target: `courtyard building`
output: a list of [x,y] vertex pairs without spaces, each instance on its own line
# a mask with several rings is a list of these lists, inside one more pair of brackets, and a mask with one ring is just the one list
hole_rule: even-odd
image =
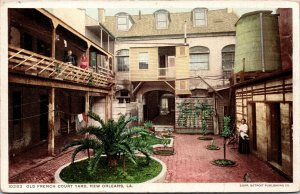
[[[244,14],[239,18],[231,8],[211,10],[200,6],[185,12],[171,12],[166,9],[159,9],[150,14],[145,14],[140,11],[135,14],[120,12],[113,15],[106,15],[104,8],[97,8],[97,19],[88,15],[85,9],[36,8],[22,9],[12,8],[8,9],[8,46],[9,90],[8,97],[10,176],[10,182],[31,182],[31,172],[35,172],[30,158],[35,150],[40,150],[39,157],[46,148],[49,161],[43,161],[36,167],[51,172],[44,182],[53,182],[52,174],[59,166],[67,162],[70,152],[61,153],[61,147],[66,144],[64,140],[77,138],[76,132],[84,126],[97,124],[91,119],[87,121],[86,113],[91,110],[96,113],[105,121],[119,118],[120,113],[138,117],[138,125],[142,125],[147,121],[152,121],[156,131],[171,130],[175,132],[176,154],[169,159],[164,158],[168,164],[167,182],[202,182],[227,182],[242,182],[245,174],[252,172],[254,181],[271,182],[275,180],[279,182],[292,181],[293,173],[293,137],[292,26],[292,10],[279,8],[275,15],[270,11],[258,11]],[[214,166],[206,168],[206,163],[194,165],[204,158],[208,162],[215,157],[202,150],[204,143],[199,147],[199,140],[192,135],[204,132],[200,114],[195,107],[207,105],[211,112],[206,121],[209,134],[218,135],[223,131],[223,116],[230,116],[234,133],[242,119],[246,119],[249,129],[250,156],[238,154],[233,146],[228,155],[239,162],[241,167],[228,178],[229,171],[223,171]],[[23,171],[14,170],[23,162],[22,153],[26,151],[27,156]],[[191,177],[182,177],[186,167],[191,173]],[[216,144],[223,145],[223,139],[215,136]],[[274,169],[285,177],[277,174],[272,178]],[[39,180],[40,175],[35,175],[33,179]],[[14,166],[14,159],[19,162]],[[82,152],[79,158],[85,157]],[[211,168],[213,173],[209,175]]]
[[235,42],[235,24],[238,18],[232,9],[209,10],[205,8],[196,8],[188,12],[172,13],[164,9],[157,10],[152,14],[144,14],[140,11],[136,16],[123,12],[118,13],[113,16],[105,16],[105,9],[99,9],[99,21],[104,26],[116,37],[115,46],[116,98],[113,104],[113,118],[117,118],[119,113],[129,113],[133,115],[138,115],[140,124],[148,120],[153,121],[157,130],[161,128],[175,128],[177,133],[199,133],[201,124],[200,118],[191,118],[182,123],[180,119],[180,111],[177,107],[183,103],[195,104],[208,103],[214,112],[208,123],[209,132],[216,134],[222,129],[223,116],[228,114],[229,104],[229,80],[234,62]]
[[[8,29],[9,33],[9,106],[9,152],[11,156],[44,142],[48,142],[48,154],[54,155],[55,142],[54,141],[56,136],[67,135],[79,128],[78,116],[91,110],[101,113],[101,117],[105,119],[111,118],[112,109],[111,105],[112,97],[112,87],[115,82],[112,60],[110,66],[105,66],[100,59],[108,58],[113,59],[113,53],[106,47],[102,47],[84,35],[85,32],[79,32],[61,19],[52,14],[53,10],[37,9],[8,9],[9,23]],[[71,49],[74,63],[67,63],[64,58]],[[83,54],[87,59],[89,69],[80,67],[83,61]],[[108,40],[103,38],[102,44],[107,44]],[[103,31],[103,36],[109,37],[107,33]],[[85,26],[85,21],[84,19],[81,25]]]
[[232,87],[235,92],[234,104],[235,108],[235,122],[238,126],[243,118],[247,120],[249,126],[250,144],[251,152],[281,172],[290,179],[292,179],[293,165],[293,128],[292,69],[292,9],[277,9],[277,14],[271,14],[271,11],[260,11],[244,14],[237,23],[237,37],[234,72],[235,83]]

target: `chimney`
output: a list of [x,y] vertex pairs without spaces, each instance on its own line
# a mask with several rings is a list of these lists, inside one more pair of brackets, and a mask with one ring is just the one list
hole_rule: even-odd
[[233,9],[231,8],[227,8],[227,13],[233,13]]
[[139,10],[139,20],[141,20],[141,10]]
[[105,9],[103,8],[98,8],[98,20],[100,23],[104,23],[105,21]]

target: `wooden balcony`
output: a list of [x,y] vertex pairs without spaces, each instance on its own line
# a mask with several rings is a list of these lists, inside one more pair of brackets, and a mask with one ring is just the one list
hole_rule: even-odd
[[168,67],[170,68],[158,68],[158,78],[161,79],[173,78],[177,77],[175,75],[175,68]]
[[39,77],[65,81],[84,85],[97,87],[102,88],[108,88],[115,82],[114,77],[112,73],[109,69],[101,68],[100,72],[97,73],[90,70],[86,70],[76,66],[48,57],[20,48],[16,47],[10,45],[8,52],[9,68],[9,72],[23,73]]

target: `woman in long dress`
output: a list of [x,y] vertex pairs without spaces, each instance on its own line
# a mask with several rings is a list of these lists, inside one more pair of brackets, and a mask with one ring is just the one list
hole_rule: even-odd
[[247,120],[243,119],[241,121],[242,124],[240,126],[238,130],[239,134],[239,149],[238,147],[239,153],[243,154],[247,154],[250,153],[249,143],[248,134],[247,136],[248,131],[248,127],[246,123],[246,121]]

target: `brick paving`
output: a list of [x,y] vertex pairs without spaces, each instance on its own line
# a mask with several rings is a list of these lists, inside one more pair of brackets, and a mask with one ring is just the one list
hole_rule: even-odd
[[[175,134],[175,155],[171,156],[156,156],[166,163],[168,170],[167,176],[165,182],[169,183],[192,182],[200,182],[204,183],[213,182],[243,182],[244,174],[249,172],[250,182],[288,182],[288,180],[283,177],[263,162],[252,155],[244,155],[238,154],[237,150],[228,148],[227,151],[227,158],[235,161],[239,164],[235,167],[223,167],[213,166],[210,162],[215,159],[223,158],[223,149],[215,151],[205,149],[205,145],[209,144],[211,141],[202,141],[197,139],[198,135]],[[22,160],[20,155],[19,161],[10,162],[10,183],[53,183],[54,179],[53,178],[55,171],[64,164],[70,162],[72,152],[69,151],[64,153],[60,153],[55,157],[45,157],[40,159],[41,162],[37,164],[31,164],[27,161],[29,157],[25,158]],[[223,139],[216,137],[215,143],[222,147]],[[79,153],[77,157],[79,159],[86,156],[86,153]],[[21,163],[26,165],[22,168]],[[24,170],[16,170],[19,168]]]

